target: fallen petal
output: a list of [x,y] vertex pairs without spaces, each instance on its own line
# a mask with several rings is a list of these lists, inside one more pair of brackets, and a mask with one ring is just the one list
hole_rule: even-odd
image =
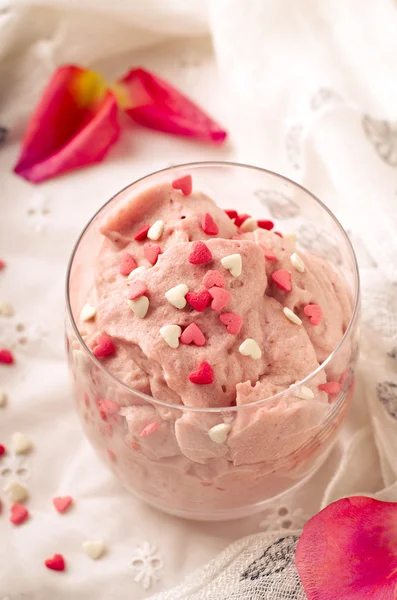
[[226,131],[177,89],[159,77],[141,68],[135,68],[117,82],[113,88],[118,98],[120,105],[133,120],[146,127],[177,135],[191,137],[202,140],[222,144],[227,136]]
[[13,171],[31,182],[37,183],[73,169],[101,161],[119,136],[120,130],[117,118],[118,108],[114,94],[107,89],[105,81],[97,73],[75,66],[66,66],[60,68],[53,74],[38,103],[30,119],[23,139],[21,153]]

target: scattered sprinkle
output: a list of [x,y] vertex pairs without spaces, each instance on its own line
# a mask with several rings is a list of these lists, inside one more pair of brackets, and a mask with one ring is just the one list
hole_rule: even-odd
[[230,312],[228,313],[223,313],[219,315],[219,319],[223,325],[225,325],[227,329],[227,332],[233,335],[237,335],[240,331],[242,326],[242,317],[238,314]]
[[329,395],[333,395],[337,394],[341,391],[341,387],[342,387],[340,383],[335,381],[330,381],[325,383],[318,386],[319,390],[323,391]]
[[158,244],[146,243],[144,246],[144,255],[147,260],[152,264],[150,265],[154,265],[157,263],[158,257],[161,253],[161,248]]
[[226,307],[229,302],[231,298],[231,295],[229,291],[225,289],[217,287],[211,287],[208,291],[213,299],[211,304],[211,308],[217,311],[221,310]]
[[271,231],[274,227],[274,223],[270,220],[258,220],[257,223],[259,228]]
[[94,318],[96,314],[97,310],[98,309],[88,303],[83,306],[83,307],[80,313],[80,319],[83,321],[88,321]]
[[148,297],[144,295],[134,300],[127,299],[127,303],[129,307],[136,316],[142,319],[145,318],[149,308],[149,301]]
[[274,234],[281,238],[283,238],[283,234],[277,231],[274,231]]
[[97,337],[94,348],[93,349],[93,353],[96,358],[102,358],[112,354],[115,350],[115,347],[110,337],[106,334],[102,334]]
[[302,259],[297,253],[293,253],[290,257],[291,264],[292,264],[295,269],[301,273],[304,273],[305,269],[305,265]]
[[64,557],[60,554],[53,554],[55,555],[51,558],[45,560],[44,563],[47,568],[51,570],[58,571],[64,571],[65,569],[65,562]]
[[19,525],[23,523],[29,516],[29,512],[23,505],[16,503],[11,506],[11,510],[10,521],[15,525]]
[[124,252],[121,257],[119,270],[120,274],[124,276],[128,276],[137,266],[136,262],[132,255],[127,252]]
[[[314,398],[314,393],[309,387],[302,385],[294,391],[294,395],[298,398],[305,400],[309,400]],[[291,387],[296,384],[293,384],[289,387]]]
[[221,263],[224,268],[228,270],[233,277],[239,277],[242,272],[242,258],[240,254],[236,253],[236,254],[229,255],[221,259]]
[[185,296],[186,296],[189,290],[188,286],[185,284],[180,284],[168,290],[165,294],[165,297],[170,304],[179,309],[183,309],[186,305],[186,300]]
[[12,436],[12,447],[14,452],[19,455],[21,454],[25,454],[31,451],[33,446],[31,440],[26,437],[23,433],[19,432],[15,432]]
[[82,547],[83,551],[93,560],[97,560],[103,556],[106,550],[105,543],[101,540],[88,540],[82,543]]
[[283,310],[284,313],[287,318],[293,323],[297,325],[301,325],[302,324],[302,320],[290,309],[288,307],[284,307]]
[[6,264],[4,260],[0,258],[0,271],[4,269],[6,265]]
[[232,209],[225,209],[224,211],[229,218],[233,220],[238,216],[238,212],[236,210]]
[[140,437],[145,437],[150,435],[158,429],[160,424],[157,422],[153,422],[144,427],[143,429],[140,433]]
[[214,377],[212,369],[209,363],[204,361],[198,365],[197,369],[189,374],[189,380],[193,383],[200,385],[212,384],[214,380]]
[[8,303],[0,303],[0,316],[10,317],[13,316],[14,312],[13,307]]
[[203,279],[203,284],[206,288],[210,288],[215,286],[218,287],[224,288],[226,284],[226,283],[225,279],[220,271],[214,270],[208,270]]
[[193,243],[193,247],[188,259],[191,264],[203,264],[208,262],[212,260],[212,255],[209,249],[205,243],[201,241],[197,241]]
[[246,220],[249,218],[251,218],[251,215],[247,214],[238,214],[235,219],[235,224],[237,227],[241,227],[241,226],[244,222]]
[[28,490],[16,480],[12,480],[4,487],[4,491],[9,495],[10,500],[12,504],[24,502],[28,497]]
[[219,232],[219,228],[217,224],[215,222],[213,218],[209,213],[206,213],[202,216],[201,221],[201,225],[203,232],[207,235],[212,235],[210,236],[217,235]]
[[134,237],[135,240],[139,241],[145,239],[150,228],[150,225],[146,224],[142,226],[138,229],[138,230]]
[[160,220],[157,220],[149,229],[147,233],[147,238],[148,238],[153,241],[157,241],[162,236],[164,229],[164,221]]
[[257,229],[258,228],[258,224],[257,220],[250,217],[250,218],[245,219],[241,226],[241,231],[246,232],[251,232]]
[[65,496],[63,497],[54,497],[52,501],[54,506],[57,511],[57,512],[62,513],[66,512],[73,502],[73,498],[70,496]]
[[7,396],[5,392],[0,389],[0,408],[4,408],[6,406],[7,400]]
[[188,292],[186,295],[186,299],[190,306],[198,312],[202,312],[208,307],[211,302],[212,298],[208,290],[204,290],[199,292]]
[[206,341],[205,337],[203,333],[196,323],[190,323],[183,332],[180,338],[181,343],[188,345],[193,342],[195,345],[200,347],[205,345]]
[[183,194],[185,196],[189,196],[192,192],[192,179],[191,175],[186,175],[177,179],[172,182],[172,188],[180,190]]
[[225,442],[229,433],[231,429],[231,425],[225,423],[221,423],[212,427],[208,432],[209,436],[212,441],[216,443],[221,444]]
[[167,325],[160,328],[160,334],[163,339],[170,347],[174,349],[178,348],[179,344],[179,339],[181,335],[182,331],[181,327],[177,325]]
[[309,317],[310,322],[313,326],[317,326],[321,323],[323,315],[322,310],[320,306],[316,304],[309,304],[304,307],[304,314]]
[[147,287],[145,282],[141,280],[138,279],[133,281],[128,290],[128,299],[130,300],[134,300],[146,294],[147,292]]
[[133,280],[147,273],[148,269],[146,266],[140,266],[133,270],[128,277],[128,280]]
[[103,399],[98,402],[99,407],[104,413],[109,414],[116,414],[120,409],[120,405],[114,401],[113,400]]
[[2,457],[5,453],[6,455],[6,449],[4,445],[0,444],[0,457]]
[[284,269],[276,271],[272,273],[271,277],[275,284],[282,290],[286,292],[290,292],[292,288],[291,280],[291,276],[290,272]]
[[3,364],[7,364],[12,365],[15,361],[14,357],[11,351],[8,349],[2,348],[4,349],[0,349],[0,363]]
[[239,347],[239,351],[242,355],[246,356],[250,356],[252,359],[257,360],[261,358],[262,352],[259,346],[256,341],[251,338],[247,338]]

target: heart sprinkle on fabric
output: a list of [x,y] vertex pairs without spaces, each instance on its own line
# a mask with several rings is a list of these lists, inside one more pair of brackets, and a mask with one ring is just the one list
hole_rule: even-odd
[[205,337],[198,325],[194,323],[190,323],[183,332],[180,338],[181,343],[188,345],[192,343],[195,345],[200,347],[205,345],[206,341]]
[[121,275],[126,276],[128,276],[137,266],[136,262],[132,255],[127,252],[124,252],[121,257],[119,270]]
[[10,365],[14,363],[15,362],[14,357],[12,353],[9,349],[3,349],[0,349],[0,363],[2,364],[6,364]]
[[23,523],[29,516],[29,512],[23,505],[16,503],[11,506],[11,510],[10,521],[15,525],[19,525]]
[[82,544],[82,548],[85,553],[93,560],[97,560],[103,556],[105,552],[106,548],[105,543],[101,540],[87,540]]
[[322,310],[320,306],[316,304],[309,304],[304,307],[304,314],[309,317],[310,322],[313,326],[317,326],[321,323],[323,315]]
[[319,389],[329,395],[333,395],[338,394],[341,390],[342,385],[338,382],[332,381],[330,381],[325,383],[318,386]]
[[203,232],[207,235],[212,235],[210,236],[217,235],[219,232],[219,228],[209,213],[205,213],[202,217],[201,221],[201,225]]
[[190,306],[198,312],[202,312],[208,307],[211,302],[211,296],[208,290],[204,290],[196,293],[194,292],[190,292],[186,294],[186,299]]
[[134,237],[135,240],[140,241],[146,238],[147,238],[147,234],[150,228],[150,225],[146,224],[142,226],[138,229],[138,230]]
[[189,379],[193,384],[203,385],[212,384],[214,380],[214,377],[212,369],[209,363],[204,360],[197,368],[197,369],[189,374]]
[[66,512],[73,502],[73,498],[70,496],[65,496],[63,497],[54,497],[52,501],[54,506],[57,511],[57,512],[62,513]]
[[134,280],[130,285],[128,289],[128,299],[130,300],[134,300],[146,294],[147,292],[147,288],[146,283],[141,280]]
[[181,191],[184,196],[189,196],[192,192],[192,178],[190,175],[186,175],[177,179],[172,182],[172,186],[173,188]]
[[31,451],[32,447],[32,443],[30,439],[26,435],[21,432],[16,432],[12,434],[12,447],[14,452],[19,455],[21,454],[25,454]]
[[64,571],[65,569],[65,561],[62,555],[60,554],[55,554],[52,558],[46,559],[44,563],[47,568],[51,570],[58,571]]
[[158,244],[146,243],[144,246],[144,254],[145,258],[149,261],[151,265],[155,265],[157,263],[158,257],[161,253],[161,248]]
[[16,480],[10,480],[7,484],[3,489],[7,493],[12,504],[19,503],[26,501],[29,495],[27,489]]
[[102,358],[111,355],[115,351],[115,347],[110,337],[106,334],[102,334],[96,339],[96,343],[93,349],[93,353],[96,358]]
[[219,315],[219,319],[223,325],[225,325],[227,329],[227,332],[233,335],[237,335],[240,331],[242,326],[242,317],[238,314],[229,312],[231,313],[223,313]]
[[292,288],[291,279],[291,274],[286,269],[282,269],[274,272],[271,276],[272,279],[277,286],[282,290],[286,292],[290,292]]
[[193,243],[193,247],[192,251],[189,256],[189,262],[192,264],[204,264],[212,260],[212,255],[209,249],[204,242],[198,241]]
[[208,270],[203,279],[203,284],[207,289],[215,286],[218,287],[224,288],[226,284],[226,283],[225,279],[220,271],[214,270]]
[[210,295],[213,299],[211,304],[211,308],[217,311],[221,310],[226,307],[230,300],[231,296],[230,292],[225,289],[217,287],[213,287],[208,290]]

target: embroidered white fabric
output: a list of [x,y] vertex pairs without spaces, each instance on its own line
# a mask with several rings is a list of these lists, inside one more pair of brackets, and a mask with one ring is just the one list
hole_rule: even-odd
[[[0,520],[0,549],[0,598],[39,600],[74,600],[118,598],[139,600],[166,589],[155,600],[246,598],[302,599],[292,561],[295,530],[324,505],[344,495],[362,493],[397,501],[397,126],[396,122],[397,78],[397,5],[389,0],[337,2],[328,1],[226,0],[153,0],[122,2],[42,0],[0,0],[0,125],[9,129],[7,140],[0,145],[0,255],[8,264],[0,274],[0,305],[11,304],[14,314],[0,310],[0,347],[12,347],[18,361],[14,368],[0,367],[0,443],[10,446],[11,433],[22,430],[34,443],[34,451],[24,459],[8,454],[0,463],[2,514]],[[338,443],[319,472],[303,487],[256,516],[233,523],[195,524],[161,515],[130,497],[101,465],[83,437],[72,407],[63,347],[64,273],[70,250],[85,222],[113,193],[142,174],[187,160],[237,160],[277,170],[309,188],[334,210],[351,235],[361,264],[363,317],[362,356],[355,398]],[[230,142],[220,149],[128,126],[104,163],[33,187],[12,174],[26,120],[44,84],[57,65],[72,61],[99,70],[111,79],[140,64],[168,78],[201,104],[230,131]],[[8,522],[9,501],[2,487],[13,478],[29,488],[31,519],[18,529]],[[280,223],[298,209],[278,194],[262,193],[262,202]],[[90,561],[80,550],[85,539],[105,539],[109,551],[99,562]],[[63,577],[44,568],[43,561],[57,552],[64,554],[68,569]],[[68,514],[57,515],[50,504],[52,496],[70,494],[76,499]],[[172,590],[190,572],[212,559],[209,565]],[[306,245],[316,244],[316,232],[306,231]]]

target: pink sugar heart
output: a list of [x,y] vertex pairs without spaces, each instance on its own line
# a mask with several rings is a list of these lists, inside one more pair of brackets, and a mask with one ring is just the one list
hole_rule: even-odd
[[188,292],[185,297],[190,306],[194,309],[199,312],[203,312],[208,306],[211,301],[211,296],[207,290],[204,290],[199,292]]
[[161,254],[161,249],[159,245],[158,244],[146,243],[144,246],[144,255],[147,260],[153,265],[155,265],[158,259],[159,254]]
[[66,496],[64,497],[57,497],[53,498],[53,504],[55,508],[59,513],[63,513],[70,507],[73,502],[73,498],[70,496]]
[[93,349],[93,353],[95,357],[100,358],[106,357],[111,354],[115,351],[115,347],[110,337],[106,334],[102,334],[96,339],[96,343]]
[[219,320],[226,326],[228,333],[235,335],[239,334],[242,324],[242,317],[235,313],[223,313],[219,315]]
[[136,262],[132,255],[127,252],[124,252],[121,258],[119,270],[121,275],[126,276],[128,276],[137,266]]
[[147,288],[146,283],[140,280],[134,280],[129,287],[128,296],[128,300],[133,300],[138,298],[146,294],[147,290]]
[[337,394],[341,391],[341,387],[342,387],[340,383],[335,381],[330,381],[323,384],[321,384],[317,387],[322,391],[323,391],[329,395],[333,395]]
[[180,342],[187,345],[193,342],[197,346],[204,346],[206,341],[204,335],[199,327],[194,323],[190,323],[183,332],[180,337]]
[[177,179],[172,182],[172,188],[180,190],[183,194],[185,196],[189,196],[192,192],[192,179],[191,175],[187,175]]
[[226,284],[226,283],[225,279],[220,271],[214,270],[208,270],[203,279],[203,285],[207,288],[215,287],[219,287],[224,288]]
[[291,282],[291,275],[286,269],[282,269],[277,271],[273,272],[272,279],[277,286],[282,290],[287,292],[291,291],[292,287]]
[[201,226],[204,233],[208,235],[217,235],[219,232],[219,228],[212,217],[209,213],[206,213],[202,216],[201,221]]
[[18,525],[22,524],[29,516],[29,512],[28,511],[23,505],[16,503],[11,506],[11,511],[10,520],[13,524]]
[[230,292],[222,288],[217,287],[213,287],[209,289],[209,293],[213,299],[211,305],[211,309],[218,311],[223,309],[227,305],[230,300],[231,296]]
[[204,242],[200,241],[193,242],[193,247],[191,252],[189,256],[189,262],[192,264],[203,264],[208,262],[212,260],[212,255],[209,249]]
[[309,317],[310,322],[313,326],[317,326],[321,323],[323,314],[322,315],[322,310],[320,306],[316,304],[309,304],[304,307],[304,311],[305,315]]
[[198,366],[197,370],[193,371],[189,374],[189,380],[193,383],[200,385],[205,385],[213,383],[214,378],[212,369],[209,363],[204,361]]

